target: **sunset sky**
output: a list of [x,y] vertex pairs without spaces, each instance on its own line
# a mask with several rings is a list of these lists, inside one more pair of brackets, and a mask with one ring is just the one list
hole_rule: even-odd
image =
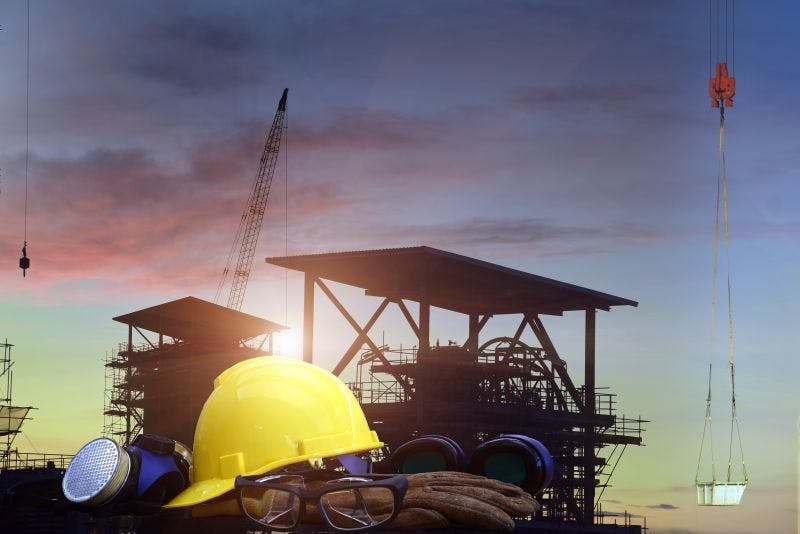
[[[0,1],[0,265],[0,338],[13,342],[15,403],[39,407],[16,444],[23,450],[72,453],[103,430],[104,357],[126,338],[127,330],[110,317],[189,295],[212,300],[283,87],[288,87],[288,124],[243,311],[293,327],[283,354],[298,354],[302,323],[302,275],[264,264],[267,256],[420,245],[427,245],[629,298],[640,304],[598,313],[597,382],[618,394],[619,412],[649,419],[644,447],[629,447],[604,498],[603,510],[645,516],[651,533],[795,532],[797,518],[800,312],[800,179],[798,4],[791,1],[741,2],[736,5],[736,105],[726,113],[739,411],[751,483],[739,508],[697,508],[693,484],[704,414],[709,346],[712,250],[718,117],[707,96],[709,69],[707,3],[694,1],[386,2],[30,2],[30,140],[27,235],[32,266],[24,280],[17,265],[24,234],[26,115],[26,2]],[[319,300],[315,337],[317,363],[330,370],[355,333],[329,304]],[[577,383],[582,383],[582,313],[543,319]],[[715,361],[715,438],[717,459],[727,457],[725,327],[721,319]],[[465,341],[466,319],[434,311],[431,339]],[[375,338],[396,346],[415,342],[397,312],[375,326]],[[363,323],[380,301],[332,284]],[[513,335],[514,319],[495,318],[482,336]]]

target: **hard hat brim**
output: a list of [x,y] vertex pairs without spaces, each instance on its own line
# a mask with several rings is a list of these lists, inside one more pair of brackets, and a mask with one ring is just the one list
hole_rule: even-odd
[[167,504],[162,507],[166,509],[186,507],[203,503],[215,498],[223,495],[233,489],[235,478],[228,479],[210,479],[198,482],[194,484],[179,494]]
[[[234,487],[235,477],[223,479],[212,478],[196,482],[162,507],[168,509],[186,507],[201,504],[232,491]],[[346,454],[366,452],[382,447],[384,443],[378,440],[375,431],[370,431],[375,441],[365,446],[343,448],[322,454],[302,456],[279,462],[274,462],[251,472],[240,474],[247,476],[261,474],[295,463],[310,461],[315,458],[332,458]]]

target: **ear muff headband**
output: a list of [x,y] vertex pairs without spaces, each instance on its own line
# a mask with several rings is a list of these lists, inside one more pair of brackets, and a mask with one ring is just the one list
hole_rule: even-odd
[[549,485],[552,480],[554,469],[552,457],[545,447],[541,443],[526,436],[514,435],[502,435],[478,446],[472,455],[469,462],[469,471],[489,478],[493,478],[518,485],[533,495]]
[[409,474],[423,472],[443,470],[464,471],[466,467],[466,458],[462,448],[451,438],[439,435],[425,435],[400,445],[392,454],[390,458],[390,465],[392,472]]

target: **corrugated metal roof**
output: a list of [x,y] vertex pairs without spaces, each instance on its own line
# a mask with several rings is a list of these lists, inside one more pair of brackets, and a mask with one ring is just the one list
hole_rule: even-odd
[[115,317],[113,320],[181,340],[210,340],[235,342],[286,329],[287,327],[267,320],[190,296]]
[[528,312],[550,314],[559,314],[565,311],[593,308],[608,310],[612,306],[626,305],[637,306],[635,301],[469,257],[425,246],[342,252],[266,258],[267,263],[308,273],[318,277],[365,289],[367,294],[415,301],[426,300],[432,306],[467,314],[499,314]]

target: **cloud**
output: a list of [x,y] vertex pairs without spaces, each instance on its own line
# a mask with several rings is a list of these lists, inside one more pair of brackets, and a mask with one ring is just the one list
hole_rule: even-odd
[[[201,140],[165,159],[144,148],[113,148],[99,146],[76,155],[43,156],[33,152],[30,160],[28,225],[32,268],[28,286],[62,290],[79,297],[84,287],[112,288],[127,286],[153,290],[185,287],[187,291],[218,280],[251,188],[262,149],[264,125],[242,124],[227,135]],[[342,183],[299,180],[290,182],[288,204],[292,221],[300,226],[328,212],[346,208],[356,201],[356,194],[346,192]],[[19,214],[0,229],[0,253],[17,258],[21,247],[24,181],[16,180],[2,184],[2,205],[8,215]],[[276,172],[264,224],[280,224],[284,207],[281,167]],[[25,158],[19,154],[10,157],[9,166],[18,175]]]
[[436,114],[424,117],[384,109],[350,108],[331,112],[324,121],[304,121],[292,127],[291,141],[302,149],[325,149],[396,150],[406,150],[410,148],[433,149],[444,144],[456,130],[453,126],[453,121]]
[[318,220],[290,221],[289,234],[291,252],[299,254],[425,245],[462,254],[503,258],[514,258],[522,253],[540,256],[581,256],[606,253],[635,246],[653,240],[666,239],[664,235],[649,228],[622,224],[614,224],[603,228],[562,225],[555,221],[546,219],[499,219],[465,218],[439,223],[412,224],[382,220],[380,216],[360,208],[354,212],[347,206],[340,212],[334,212],[322,223]]
[[652,509],[669,510],[675,510],[680,508],[678,506],[666,503],[659,503],[661,504],[647,505],[644,507]]
[[293,219],[299,217],[318,216],[327,212],[354,205],[358,199],[354,194],[348,194],[342,184],[330,182],[322,183],[313,183],[309,182],[289,186],[288,207],[290,215]]
[[263,61],[259,62],[257,51],[261,49],[258,31],[247,20],[218,13],[211,17],[205,17],[180,15],[162,20],[149,21],[140,31],[137,40],[141,45],[127,52],[124,63],[135,75],[176,88],[184,92],[196,94],[211,91],[218,91],[264,79],[268,71]]
[[659,85],[636,83],[602,83],[593,85],[586,84],[557,86],[534,86],[517,89],[512,95],[512,100],[520,109],[540,111],[546,109],[553,111],[553,107],[561,109],[568,107],[574,109],[579,109],[589,107],[606,110],[612,112],[631,105],[631,103],[642,103],[653,98],[661,98],[666,94],[666,90]]
[[[148,280],[168,284],[183,276],[185,280],[202,279],[208,276],[212,265],[231,239],[250,184],[219,177],[220,184],[212,195],[196,175],[187,175],[181,165],[156,161],[145,150],[96,148],[76,157],[38,158],[33,159],[29,203],[29,223],[30,255],[39,280],[47,285],[78,279],[119,281]],[[21,198],[21,191],[17,187],[13,193],[15,201]],[[4,231],[6,242],[11,243],[9,231]]]
[[644,516],[640,514],[636,514],[624,511],[620,512],[616,511],[611,511],[603,510],[603,516],[608,517],[623,517],[626,515],[630,518],[643,518]]
[[258,43],[258,33],[255,27],[246,25],[247,21],[240,18],[236,19],[218,13],[212,18],[206,18],[190,15],[180,15],[174,18],[161,21],[156,21],[148,26],[143,34],[152,42],[164,43],[169,46],[185,46],[196,50],[201,53],[206,52],[228,54],[235,54],[247,51]]
[[[595,131],[615,131],[622,132],[634,128],[638,133],[644,128],[652,128],[647,135],[656,137],[661,131],[668,132],[678,128],[685,132],[689,126],[702,127],[703,121],[694,111],[679,106],[680,99],[673,98],[682,88],[667,85],[634,81],[606,82],[587,82],[569,79],[557,84],[524,86],[512,90],[507,97],[511,107],[522,112],[543,116],[555,116],[558,120],[558,128],[583,131],[589,128]],[[659,102],[657,107],[652,102]]]
[[376,247],[390,243],[394,246],[406,246],[424,244],[449,249],[455,247],[509,247],[516,248],[523,246],[537,250],[538,254],[555,255],[569,255],[593,252],[632,245],[638,242],[662,239],[662,235],[652,228],[626,223],[614,223],[608,226],[593,227],[565,225],[551,219],[522,217],[503,219],[477,218],[464,218],[444,223],[404,224],[375,223],[352,237],[359,243],[372,242]]

